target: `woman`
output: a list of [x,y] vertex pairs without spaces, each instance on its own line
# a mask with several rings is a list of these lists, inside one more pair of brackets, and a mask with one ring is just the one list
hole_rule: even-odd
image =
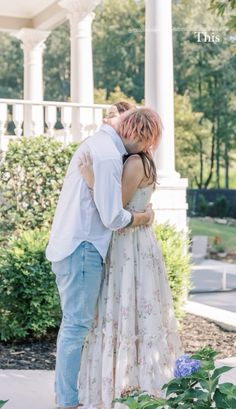
[[[119,397],[123,389],[130,387],[137,387],[159,396],[163,395],[160,387],[171,378],[175,359],[183,352],[177,329],[177,324],[174,313],[171,293],[167,278],[162,254],[151,227],[141,227],[129,228],[113,233],[106,264],[103,283],[101,288],[94,325],[87,338],[84,347],[81,365],[79,382],[80,400],[86,405],[91,404],[97,408],[110,409],[114,398]],[[143,152],[135,155],[127,155],[124,162],[122,185],[123,206],[130,211],[144,211],[149,203],[157,181],[156,169],[151,152],[152,147],[144,145]],[[80,167],[82,173],[88,185],[93,188],[93,173],[91,160],[87,156]],[[108,116],[113,125],[119,115],[118,108],[113,106]]]

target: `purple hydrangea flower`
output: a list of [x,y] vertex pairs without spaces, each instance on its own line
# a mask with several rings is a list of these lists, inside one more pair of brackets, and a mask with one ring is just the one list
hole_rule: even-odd
[[176,378],[180,378],[184,377],[189,376],[195,372],[199,369],[201,365],[199,360],[193,359],[188,355],[182,355],[181,357],[177,359],[175,364],[174,375]]

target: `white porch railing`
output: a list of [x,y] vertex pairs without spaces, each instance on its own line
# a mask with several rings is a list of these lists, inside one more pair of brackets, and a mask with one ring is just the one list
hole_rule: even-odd
[[85,105],[74,103],[69,103],[50,101],[33,101],[9,99],[0,99],[0,149],[6,151],[10,139],[18,138],[23,135],[33,137],[42,134],[56,139],[62,142],[66,145],[70,142],[82,140],[95,131],[98,126],[102,123],[102,119],[105,111],[109,105],[101,105],[97,104],[89,105]]

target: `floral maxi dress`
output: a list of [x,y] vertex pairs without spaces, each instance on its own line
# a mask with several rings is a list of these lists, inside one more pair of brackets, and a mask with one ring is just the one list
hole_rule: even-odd
[[[108,409],[114,406],[113,399],[120,396],[122,390],[128,387],[138,387],[152,394],[163,396],[161,389],[164,383],[172,378],[175,359],[183,352],[177,328],[177,323],[174,313],[172,298],[162,254],[151,227],[140,226],[113,233],[104,274],[93,327],[90,331],[84,345],[82,356],[79,380],[79,391],[80,401],[86,405],[92,405],[97,408]],[[144,211],[150,201],[154,186],[148,186],[137,190],[133,198],[127,206],[128,210],[139,212]]]

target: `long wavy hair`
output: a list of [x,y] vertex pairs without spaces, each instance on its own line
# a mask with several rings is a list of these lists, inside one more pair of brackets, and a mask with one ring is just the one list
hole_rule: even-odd
[[122,101],[112,104],[113,107],[114,105],[117,109],[119,113],[120,114],[121,114],[131,109],[135,109],[136,108],[135,104],[131,103],[127,101]]

